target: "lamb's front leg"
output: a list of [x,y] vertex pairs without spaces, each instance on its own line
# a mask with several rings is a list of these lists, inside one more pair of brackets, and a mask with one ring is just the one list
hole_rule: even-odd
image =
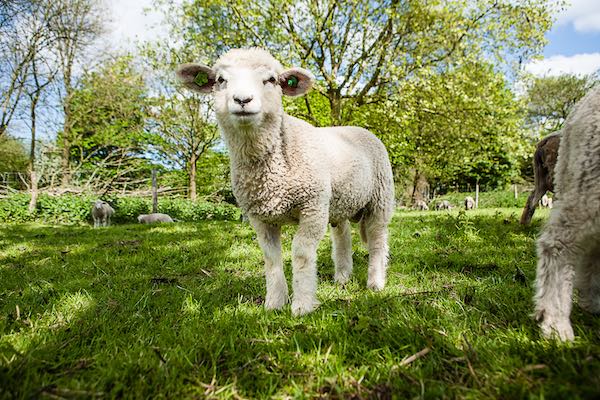
[[568,246],[564,244],[572,243],[570,228],[565,226],[557,226],[560,221],[553,214],[548,222],[544,232],[537,241],[538,262],[536,276],[535,316],[539,323],[544,336],[549,337],[555,336],[564,341],[573,340],[574,336],[573,330],[569,319],[572,305],[573,277],[574,273],[571,261],[572,256],[568,252]]
[[279,227],[266,224],[252,217],[248,217],[253,226],[257,234],[258,241],[263,253],[265,265],[266,288],[265,309],[281,309],[286,303],[288,299],[288,288],[284,273],[281,251],[280,234],[280,229]]
[[292,304],[292,314],[296,316],[306,314],[312,311],[320,305],[316,297],[317,285],[317,275],[316,264],[317,248],[320,241],[324,236],[328,222],[327,214],[322,214],[301,216],[299,220],[299,227],[292,244],[293,293]]

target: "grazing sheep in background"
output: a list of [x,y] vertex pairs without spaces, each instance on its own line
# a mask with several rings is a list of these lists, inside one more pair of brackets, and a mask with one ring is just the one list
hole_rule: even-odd
[[[570,320],[573,286],[579,290],[579,306],[592,313],[600,313],[600,87],[597,87],[585,96],[575,107],[568,117],[562,129],[562,134],[554,178],[557,197],[555,206],[537,242],[538,261],[536,278],[535,315],[540,324],[543,333],[546,337],[556,335],[562,340],[572,340],[574,335]],[[586,198],[586,207],[581,207],[581,198]]]
[[521,217],[520,223],[525,225],[530,223],[538,203],[546,193],[547,191],[554,192],[554,171],[557,160],[561,136],[561,131],[552,134],[543,139],[537,144],[533,159],[534,179],[534,189],[528,198]]
[[475,208],[475,201],[472,196],[467,196],[465,199],[464,203],[466,211],[467,210],[471,210]]
[[553,206],[553,200],[545,194],[544,194],[540,200],[540,206],[546,208],[552,208]]
[[448,200],[444,200],[438,203],[437,202],[436,209],[439,210],[451,210],[453,207]]
[[184,64],[177,69],[178,79],[192,91],[214,94],[216,117],[230,156],[232,186],[237,201],[257,232],[257,238],[264,255],[267,292],[265,302],[266,309],[281,309],[288,300],[288,288],[284,274],[280,240],[281,225],[299,224],[292,243],[293,296],[291,313],[298,315],[309,313],[319,305],[316,295],[317,281],[316,260],[318,244],[324,236],[330,222],[336,283],[344,284],[349,280],[352,270],[351,221],[360,223],[361,237],[368,243],[369,259],[367,286],[374,290],[384,289],[388,254],[388,226],[394,210],[394,188],[391,167],[386,149],[379,139],[367,130],[357,127],[337,127],[317,128],[284,112],[281,95],[296,96],[305,94],[310,88],[314,79],[311,73],[301,68],[284,69],[267,51],[256,48],[231,50],[219,58],[213,68],[197,64]]
[[429,210],[429,208],[426,202],[422,200],[417,200],[414,205],[413,208],[415,210],[424,211]]
[[169,215],[161,213],[152,213],[150,214],[142,214],[137,217],[139,223],[145,224],[160,223],[171,223],[175,221],[169,216]]
[[94,228],[102,226],[109,226],[111,217],[115,212],[113,208],[107,203],[101,200],[97,200],[92,207],[92,212],[91,212],[94,224]]

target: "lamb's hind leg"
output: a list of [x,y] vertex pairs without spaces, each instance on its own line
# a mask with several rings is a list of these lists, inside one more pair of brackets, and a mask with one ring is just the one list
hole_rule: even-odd
[[319,303],[316,296],[317,283],[316,257],[318,244],[323,237],[325,233],[328,221],[328,215],[326,212],[317,214],[303,215],[300,216],[298,230],[293,240],[292,250],[293,287],[292,310],[292,315],[301,315],[309,313],[318,307]]
[[353,264],[352,259],[352,248],[351,227],[349,221],[346,220],[334,226],[332,225],[331,229],[332,247],[332,257],[335,268],[335,274],[334,278],[336,282],[343,285],[348,282],[352,273]]
[[579,290],[579,306],[583,309],[591,313],[600,314],[600,251],[595,251],[586,256],[581,265],[577,267],[575,277],[575,285]]
[[283,269],[283,264],[281,252],[280,233],[280,228],[275,226],[269,225],[250,217],[250,221],[256,231],[259,244],[263,253],[265,265],[266,288],[265,309],[279,309],[283,307],[288,300],[288,288]]
[[570,251],[573,247],[573,228],[567,224],[560,223],[560,217],[553,213],[537,243],[538,261],[536,277],[535,314],[544,336],[549,337],[556,335],[562,340],[573,340],[574,336],[573,330],[569,319],[572,307],[573,269],[573,255]]
[[386,272],[388,260],[388,234],[387,221],[381,215],[375,214],[370,216],[363,222],[366,236],[369,254],[369,259],[367,287],[376,291],[384,289],[386,279]]

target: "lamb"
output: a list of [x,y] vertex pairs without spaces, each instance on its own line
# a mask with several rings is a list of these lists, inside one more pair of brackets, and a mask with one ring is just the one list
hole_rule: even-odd
[[110,225],[110,220],[111,216],[116,212],[108,203],[101,200],[97,200],[92,207],[92,211],[91,212],[94,224],[94,229],[101,226],[105,226],[105,227]]
[[444,200],[438,203],[437,202],[436,209],[439,210],[451,210],[453,207],[449,201],[448,200]]
[[173,223],[174,221],[169,215],[162,213],[153,213],[149,214],[142,214],[137,217],[139,223],[143,224],[162,223]]
[[413,208],[415,210],[424,211],[429,210],[429,208],[426,202],[422,200],[417,200],[414,205]]
[[528,198],[521,217],[520,223],[526,225],[530,223],[538,203],[548,191],[554,192],[554,171],[557,159],[561,137],[561,130],[542,139],[537,145],[533,160],[535,188]]
[[349,280],[352,270],[352,250],[350,221],[359,222],[361,237],[368,244],[369,258],[367,286],[374,290],[382,290],[385,284],[388,255],[388,226],[394,210],[394,188],[391,165],[385,147],[377,137],[365,129],[346,126],[318,128],[283,112],[282,95],[297,96],[305,94],[311,86],[315,77],[308,71],[298,67],[285,70],[267,51],[257,48],[232,49],[219,58],[213,68],[198,64],[184,64],[177,69],[177,77],[184,86],[196,92],[214,94],[216,116],[221,133],[230,155],[232,189],[239,205],[254,227],[265,261],[266,290],[265,309],[281,309],[288,300],[288,288],[284,274],[280,238],[281,225],[297,223],[298,227],[292,243],[292,314],[296,316],[312,312],[319,304],[316,294],[317,284],[316,258],[317,248],[330,222],[336,283],[344,284]]
[[[585,96],[574,108],[565,122],[559,148],[554,180],[557,197],[549,218],[537,242],[538,263],[536,276],[535,317],[540,324],[543,335],[547,337],[558,336],[562,341],[572,340],[574,335],[570,320],[573,287],[579,289],[579,306],[592,313],[600,313],[600,87],[597,87]],[[586,207],[581,207],[580,198],[586,198]]]
[[464,203],[465,207],[465,210],[471,210],[475,208],[475,201],[472,196],[467,196],[465,199]]
[[544,194],[540,200],[540,206],[546,208],[552,208],[553,206],[553,202],[552,198],[548,197],[547,194]]

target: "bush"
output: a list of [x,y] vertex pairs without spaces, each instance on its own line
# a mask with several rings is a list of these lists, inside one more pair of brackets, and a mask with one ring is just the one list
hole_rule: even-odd
[[[514,207],[523,208],[530,192],[520,192],[517,199],[515,199],[513,191],[504,191],[499,191],[479,192],[479,208],[507,208]],[[435,209],[435,205],[442,200],[448,200],[453,206],[460,207],[464,207],[464,201],[467,196],[472,196],[475,200],[475,192],[453,192],[442,196],[436,197],[429,205],[430,209]]]
[[[91,211],[92,203],[98,197],[87,195],[73,195],[67,194],[59,196],[39,195],[37,209],[32,213],[27,212],[30,198],[29,194],[17,194],[0,199],[0,222],[27,222],[32,221],[52,223],[77,224],[92,222]],[[182,221],[225,220],[238,220],[241,214],[239,209],[231,204],[223,203],[214,203],[203,201],[195,202],[185,199],[160,198],[158,212],[169,214],[172,218]],[[137,223],[137,215],[151,213],[151,198],[125,197],[113,197],[104,199],[115,209],[115,214],[111,220],[116,223]]]

